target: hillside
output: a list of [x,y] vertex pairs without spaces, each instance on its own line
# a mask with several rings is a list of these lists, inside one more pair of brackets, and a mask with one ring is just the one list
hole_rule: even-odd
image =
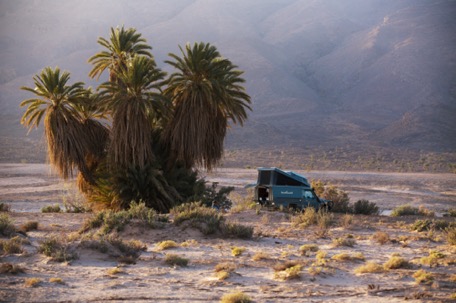
[[46,66],[58,66],[71,72],[73,81],[83,81],[92,86],[98,85],[87,77],[90,66],[86,60],[101,49],[96,42],[99,36],[107,37],[111,26],[122,25],[136,27],[153,47],[153,53],[160,67],[168,69],[163,62],[169,52],[179,53],[178,46],[190,42],[205,41],[216,45],[220,52],[245,71],[246,87],[253,100],[253,112],[244,128],[235,127],[229,133],[227,148],[253,148],[272,149],[291,147],[305,149],[319,147],[323,149],[352,146],[359,149],[385,148],[435,152],[454,152],[456,148],[456,67],[456,2],[440,0],[417,1],[407,0],[390,1],[370,0],[327,1],[323,0],[243,1],[239,0],[225,1],[192,0],[180,1],[110,1],[108,7],[105,1],[0,1],[0,118],[1,162],[28,158],[15,150],[32,151],[41,131],[33,132],[27,140],[19,121],[22,111],[18,104],[29,95],[19,90],[20,86],[32,84],[32,76]]

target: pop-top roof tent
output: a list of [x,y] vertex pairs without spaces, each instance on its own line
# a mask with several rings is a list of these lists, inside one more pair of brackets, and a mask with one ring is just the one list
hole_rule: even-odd
[[287,186],[304,186],[310,188],[310,184],[306,178],[302,176],[291,171],[284,171],[278,168],[273,167],[271,168],[258,168],[258,185],[267,185],[272,186],[270,185]]

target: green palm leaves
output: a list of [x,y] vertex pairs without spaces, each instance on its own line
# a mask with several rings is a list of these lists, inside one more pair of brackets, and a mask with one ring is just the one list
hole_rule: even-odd
[[112,114],[112,136],[110,151],[111,159],[116,166],[126,168],[132,165],[142,168],[149,162],[154,159],[151,142],[152,138],[153,122],[158,120],[165,110],[160,91],[159,81],[163,79],[165,74],[157,68],[154,61],[147,57],[136,57],[128,63],[126,68],[121,69],[117,75],[118,82],[106,82],[100,86],[103,106],[106,110]]
[[79,82],[72,85],[66,85],[70,77],[68,71],[61,74],[59,68],[52,69],[48,67],[43,70],[40,74],[34,77],[35,88],[23,87],[21,88],[36,95],[36,98],[29,99],[22,102],[20,106],[27,106],[27,109],[22,118],[21,123],[30,128],[37,127],[42,119],[45,115],[44,128],[48,146],[48,154],[50,162],[61,176],[66,179],[72,176],[74,168],[78,168],[84,174],[86,179],[90,182],[91,180],[85,161],[85,156],[91,150],[90,143],[86,138],[85,131],[80,113],[77,109],[78,105],[86,94],[86,92],[83,88],[83,83]]
[[175,60],[166,62],[178,70],[170,76],[164,94],[172,100],[173,116],[166,129],[166,136],[172,151],[177,159],[184,162],[187,167],[200,166],[210,169],[220,160],[223,152],[223,144],[229,119],[233,122],[242,124],[247,118],[246,110],[250,109],[250,97],[246,94],[242,85],[245,81],[241,78],[242,72],[227,59],[222,58],[217,49],[209,44],[199,43],[191,46],[187,43],[185,51],[181,48],[183,59],[173,53],[169,55]]
[[136,30],[120,28],[111,28],[110,39],[99,38],[98,43],[106,49],[88,59],[94,65],[88,76],[99,77],[107,68],[110,73],[109,80],[101,84],[96,91],[84,89],[82,81],[69,86],[69,73],[47,67],[33,78],[36,88],[22,87],[36,96],[22,102],[21,106],[27,107],[21,122],[29,128],[37,127],[43,118],[50,162],[65,179],[72,176],[75,169],[79,169],[78,184],[91,202],[113,208],[126,208],[132,200],[142,200],[149,206],[161,212],[167,212],[173,206],[194,195],[197,190],[196,166],[212,169],[222,157],[224,140],[229,123],[242,124],[246,120],[251,98],[244,91],[242,73],[229,60],[222,57],[213,45],[201,43],[181,49],[182,57],[170,53],[171,60],[165,61],[177,70],[166,79],[165,73],[158,68],[150,52],[151,48]]
[[115,81],[117,73],[121,72],[121,69],[125,69],[127,62],[137,55],[146,56],[152,58],[152,54],[148,51],[153,48],[146,44],[146,40],[133,28],[126,29],[122,26],[121,28],[111,28],[111,33],[109,41],[106,39],[101,37],[98,39],[98,43],[107,49],[91,57],[88,61],[94,65],[93,69],[90,71],[89,75],[91,78],[98,77],[103,73],[105,69],[110,69],[110,81]]

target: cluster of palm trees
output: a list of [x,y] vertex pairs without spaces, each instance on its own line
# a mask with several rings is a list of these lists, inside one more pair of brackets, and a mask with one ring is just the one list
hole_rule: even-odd
[[48,147],[49,161],[63,179],[72,178],[77,171],[78,186],[94,207],[127,208],[131,201],[142,201],[159,212],[166,212],[175,205],[195,198],[204,188],[204,182],[197,179],[196,168],[210,169],[218,164],[222,156],[224,139],[229,122],[243,124],[250,109],[250,99],[243,86],[242,72],[229,60],[222,57],[215,47],[207,43],[186,44],[185,48],[180,47],[181,55],[169,54],[170,60],[164,61],[176,69],[170,76],[158,68],[145,39],[133,28],[111,28],[110,39],[99,38],[98,42],[105,49],[88,60],[94,65],[88,76],[98,78],[106,71],[110,72],[108,81],[100,84],[96,91],[84,88],[84,82],[69,85],[70,73],[47,67],[39,74],[33,77],[35,88],[21,87],[36,96],[22,102],[27,108],[20,122],[30,129],[38,126],[44,116],[44,131]]

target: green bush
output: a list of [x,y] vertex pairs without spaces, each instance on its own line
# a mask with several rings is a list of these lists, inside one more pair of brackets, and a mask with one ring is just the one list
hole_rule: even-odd
[[2,202],[1,204],[0,202],[0,212],[9,212],[11,208],[10,205],[7,204]]
[[377,215],[379,214],[379,210],[378,206],[374,203],[367,200],[362,199],[354,203],[353,208],[353,213],[356,214],[373,215]]
[[68,243],[65,243],[67,239],[60,238],[56,236],[52,236],[47,238],[40,243],[38,248],[38,252],[43,254],[49,257],[54,261],[61,262],[65,262],[73,260],[77,258],[77,254],[72,250]]
[[182,266],[184,267],[188,265],[189,260],[186,258],[181,257],[175,254],[166,254],[165,259],[165,263],[172,266],[178,265],[176,266]]
[[201,203],[194,202],[180,205],[171,209],[170,213],[174,215],[174,223],[178,225],[185,221],[189,221],[191,226],[196,228],[206,235],[213,234],[219,230],[221,224],[224,220],[223,215],[217,212],[215,209],[202,206]]
[[412,215],[418,215],[418,208],[410,206],[411,205],[402,205],[397,207],[396,207],[392,210],[391,215],[392,216],[394,217]]
[[411,227],[412,230],[420,232],[424,231],[433,230],[444,230],[449,227],[456,226],[454,223],[443,220],[442,219],[438,220],[432,220],[428,219],[422,220],[420,219],[415,221]]
[[61,212],[61,209],[59,205],[57,204],[53,205],[44,206],[41,210],[42,213],[57,213]]
[[4,213],[0,213],[0,234],[1,234],[7,237],[10,237],[16,233],[16,231],[15,227],[12,222],[8,214]]
[[220,228],[222,235],[228,237],[244,239],[251,239],[253,235],[254,229],[253,227],[249,226],[247,226],[235,223],[221,223]]

